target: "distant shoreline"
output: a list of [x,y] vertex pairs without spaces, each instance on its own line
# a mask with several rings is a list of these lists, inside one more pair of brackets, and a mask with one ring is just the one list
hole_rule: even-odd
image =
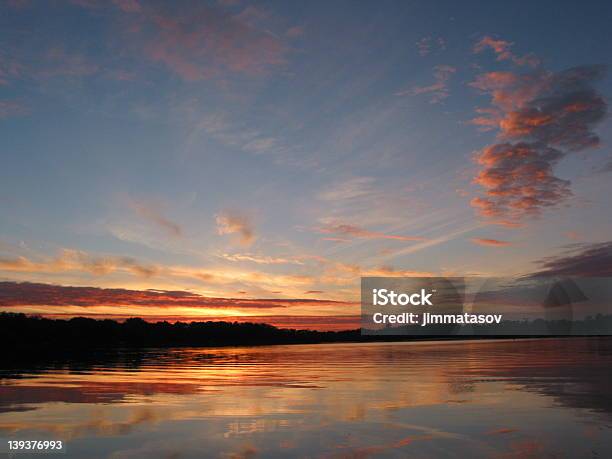
[[3,352],[3,359],[14,360],[26,355],[79,354],[85,352],[126,350],[130,349],[199,347],[204,348],[281,345],[348,343],[461,341],[533,339],[579,337],[607,337],[611,335],[526,335],[369,335],[362,335],[360,329],[340,331],[324,331],[283,329],[260,323],[216,322],[160,322],[150,323],[138,318],[129,319],[124,322],[77,317],[72,319],[49,319],[17,313],[0,313],[0,343],[11,352]]

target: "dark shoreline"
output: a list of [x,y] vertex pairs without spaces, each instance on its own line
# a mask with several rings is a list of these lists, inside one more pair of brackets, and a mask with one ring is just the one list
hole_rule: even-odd
[[138,318],[129,319],[124,322],[91,319],[79,317],[71,319],[49,319],[22,314],[0,313],[0,342],[6,351],[0,356],[1,361],[14,361],[65,356],[81,356],[85,354],[124,352],[133,350],[183,348],[190,347],[213,348],[247,346],[346,343],[409,342],[515,339],[607,337],[611,335],[599,334],[537,334],[427,335],[363,335],[360,329],[340,331],[325,331],[282,329],[267,324],[227,322],[203,322],[177,323],[160,322],[150,323]]

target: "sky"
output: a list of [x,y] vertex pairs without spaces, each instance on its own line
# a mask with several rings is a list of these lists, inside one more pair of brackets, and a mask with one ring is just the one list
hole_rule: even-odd
[[0,310],[60,317],[124,318],[138,316],[151,320],[250,320],[300,328],[339,329],[357,326],[360,276],[508,276],[532,273],[612,275],[612,217],[608,203],[612,190],[612,131],[607,105],[612,86],[609,72],[611,3],[543,1],[514,5],[491,2],[401,1],[302,2],[222,0],[211,2],[115,0],[3,0],[0,9]]

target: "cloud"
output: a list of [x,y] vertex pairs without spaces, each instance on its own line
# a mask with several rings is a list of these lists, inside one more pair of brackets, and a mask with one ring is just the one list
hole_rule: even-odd
[[612,241],[592,244],[574,244],[567,251],[560,255],[543,259],[537,262],[541,269],[531,274],[532,277],[541,276],[566,276],[589,277],[607,277],[612,276]]
[[173,237],[181,237],[183,233],[181,226],[164,216],[161,212],[155,205],[132,199],[129,199],[127,204],[134,212],[142,218],[156,225],[169,235]]
[[48,50],[43,57],[42,61],[43,65],[41,70],[37,72],[37,76],[41,78],[66,77],[83,77],[92,75],[98,72],[100,65],[83,55],[69,52],[61,47],[55,47]]
[[474,53],[478,54],[488,49],[492,49],[497,56],[497,61],[502,61],[509,60],[518,65],[522,66],[527,65],[533,67],[540,65],[540,60],[532,53],[522,56],[518,56],[511,52],[511,50],[513,43],[499,39],[495,39],[489,36],[484,36],[481,40],[476,43],[473,49]]
[[425,238],[416,236],[410,236],[387,234],[382,232],[366,230],[357,226],[346,224],[332,224],[334,225],[329,225],[316,229],[319,233],[336,235],[340,235],[342,238],[331,238],[334,240],[338,239],[342,240],[348,238],[377,239],[383,239],[405,241],[418,241],[425,240]]
[[449,96],[448,82],[452,75],[456,72],[456,68],[448,65],[439,65],[434,68],[434,83],[428,86],[416,86],[408,90],[402,91],[395,93],[396,96],[431,94],[430,103],[438,103]]
[[11,57],[7,56],[5,52],[0,51],[0,85],[8,85],[10,81],[20,77],[23,73],[24,69],[22,65]]
[[576,241],[582,239],[582,235],[579,233],[575,231],[568,231],[564,233],[564,236],[568,238],[569,239]]
[[434,276],[434,273],[427,271],[400,269],[385,265],[368,268],[356,264],[344,263],[327,260],[322,263],[322,273],[320,280],[323,284],[336,285],[353,285],[357,282],[359,277],[429,277]]
[[70,3],[77,6],[84,8],[91,9],[100,7],[100,3],[99,0],[70,0]]
[[31,4],[30,0],[7,0],[6,2],[7,6],[18,9],[27,7]]
[[241,245],[248,246],[252,245],[256,238],[252,223],[249,218],[244,215],[234,212],[228,211],[224,211],[216,215],[217,233],[220,235],[230,235],[235,234],[239,236],[239,241]]
[[20,103],[14,101],[4,100],[0,100],[0,119],[9,118],[9,117],[18,116],[24,115],[28,113],[27,108]]
[[189,291],[163,290],[135,290],[116,288],[112,289],[92,287],[81,287],[25,282],[8,282],[0,282],[0,306],[5,307],[34,306],[77,306],[84,307],[107,306],[142,306],[167,308],[178,307],[221,309],[229,308],[246,309],[264,309],[285,308],[298,305],[320,305],[349,304],[339,301],[295,298],[285,299],[252,299],[207,297]]
[[296,264],[300,265],[305,264],[301,260],[294,258],[273,257],[267,256],[261,256],[250,254],[221,254],[220,257],[228,261],[235,262],[243,262],[243,261],[256,263],[257,264]]
[[113,0],[113,3],[124,12],[129,13],[137,13],[142,11],[142,7],[137,0]]
[[286,36],[292,38],[299,37],[303,35],[304,33],[304,27],[300,26],[293,26],[288,29],[285,33]]
[[485,246],[497,247],[501,247],[510,246],[511,244],[510,242],[498,240],[497,239],[481,238],[472,238],[471,241],[475,244]]
[[471,203],[484,217],[503,217],[509,221],[516,221],[526,216],[538,215],[543,209],[556,206],[572,195],[569,181],[558,178],[554,175],[554,166],[569,153],[595,147],[601,143],[593,128],[604,119],[607,111],[607,102],[594,88],[594,84],[603,77],[606,69],[602,66],[595,65],[571,68],[557,73],[541,71],[524,74],[517,74],[509,72],[491,72],[479,75],[471,85],[492,97],[492,107],[478,110],[481,115],[471,121],[484,129],[497,129],[500,142],[486,147],[475,156],[475,160],[482,168],[473,181],[485,188],[485,197],[475,197]]
[[149,11],[132,29],[135,38],[141,40],[145,57],[159,63],[186,80],[193,81],[224,76],[227,72],[239,74],[256,75],[266,74],[271,68],[284,63],[288,46],[276,36],[267,30],[254,25],[257,21],[253,21],[252,12],[247,11],[248,7],[236,16],[216,8],[201,5],[196,8],[172,14],[167,11]]
[[508,228],[522,228],[524,224],[515,221],[503,220],[496,220],[498,221],[493,220],[495,221],[490,221],[489,224],[500,226]]
[[223,145],[235,149],[239,149],[247,153],[267,156],[277,163],[305,166],[313,163],[297,155],[299,148],[295,145],[291,145],[283,140],[282,136],[271,136],[266,133],[266,129],[260,129],[223,112],[215,111],[200,115],[198,119],[194,119],[194,107],[187,103],[183,110],[193,125],[188,142],[193,143],[202,133]]
[[476,162],[483,167],[474,179],[474,183],[481,185],[486,189],[486,198],[476,197],[471,201],[472,206],[478,209],[481,215],[488,217],[501,217],[518,218],[529,215],[537,215],[543,208],[555,206],[572,195],[569,181],[560,179],[553,175],[553,166],[564,156],[561,151],[540,144],[520,143],[503,143],[487,147],[477,157]]
[[604,164],[598,167],[594,168],[593,172],[598,173],[608,173],[612,172],[612,159],[608,159]]
[[375,179],[371,177],[353,177],[333,185],[330,189],[319,193],[318,198],[327,201],[332,201],[354,199],[370,195],[374,190],[374,185]]
[[423,56],[427,56],[435,50],[442,51],[446,49],[446,44],[445,40],[441,37],[435,38],[435,39],[429,36],[428,37],[424,37],[417,41],[416,45],[419,55]]
[[39,273],[53,273],[71,271],[83,271],[95,275],[106,275],[116,271],[127,271],[142,277],[150,277],[157,274],[160,269],[155,266],[140,263],[129,257],[121,257],[111,256],[103,257],[90,255],[84,252],[70,249],[63,249],[59,255],[53,258],[40,261],[33,261],[28,258],[22,256],[14,257],[0,257],[0,270],[16,272]]
[[241,0],[217,0],[217,2],[220,6],[227,7],[231,7],[239,5],[241,2]]

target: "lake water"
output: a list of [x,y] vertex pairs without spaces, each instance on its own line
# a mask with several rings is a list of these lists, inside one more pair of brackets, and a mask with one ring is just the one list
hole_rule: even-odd
[[60,458],[219,458],[296,457],[331,458],[401,457],[420,458],[480,457],[493,458],[612,458],[612,339],[564,339],[418,343],[332,344],[242,348],[155,350],[93,357],[86,360],[25,365],[2,370],[0,382],[0,439],[61,439],[66,446],[65,453],[49,456]]

